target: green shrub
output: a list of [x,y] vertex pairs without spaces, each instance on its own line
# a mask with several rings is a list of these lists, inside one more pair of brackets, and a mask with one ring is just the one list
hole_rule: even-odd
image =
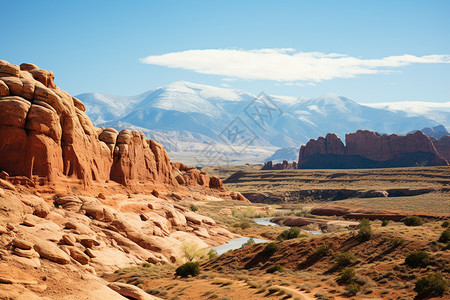
[[213,259],[218,257],[218,254],[216,250],[214,249],[210,249],[207,254],[209,258],[209,259]]
[[328,254],[329,249],[331,246],[332,245],[328,243],[323,245],[322,245],[315,248],[314,253],[314,255],[319,256],[326,256],[324,255]]
[[412,216],[404,219],[403,221],[406,226],[420,226],[424,224],[424,223],[420,217],[416,216]]
[[250,245],[255,244],[255,242],[253,238],[250,238],[246,241],[248,242],[246,242],[241,245],[243,246],[241,247],[246,246]]
[[276,239],[280,241],[292,239],[299,237],[300,233],[300,228],[296,227],[291,227],[291,228],[282,232]]
[[417,292],[420,297],[439,296],[443,295],[443,294],[448,288],[449,284],[445,278],[439,273],[433,273],[419,279],[416,283],[414,290]]
[[269,243],[268,243],[265,248],[261,251],[261,255],[262,254],[266,256],[270,256],[274,254],[279,248],[277,244],[273,242]]
[[361,240],[365,241],[369,240],[372,236],[372,229],[370,225],[364,225],[360,227],[358,233],[357,238]]
[[361,287],[359,285],[355,284],[348,284],[345,289],[346,289],[347,294],[351,296],[353,296],[357,294],[359,291],[360,293]]
[[352,268],[345,268],[347,269],[343,269],[340,273],[340,281],[343,283],[347,283],[352,279],[354,278],[356,273],[354,269]]
[[386,226],[390,223],[389,222],[388,220],[383,220],[381,226],[385,227]]
[[283,267],[277,264],[278,265],[275,265],[267,269],[266,272],[269,273],[279,272],[283,272],[286,270]]
[[366,218],[362,218],[364,219],[359,220],[359,225],[358,223],[357,228],[360,228],[364,226],[370,226],[370,220]]
[[441,234],[441,235],[438,241],[442,243],[446,243],[450,241],[450,230],[444,230]]
[[430,258],[428,253],[425,251],[420,251],[416,252],[411,252],[405,259],[405,264],[406,264],[411,267],[423,267],[427,266],[430,262]]
[[335,257],[335,261],[337,262],[338,266],[345,267],[343,266],[347,266],[351,264],[356,260],[356,256],[352,253],[348,252],[342,252],[344,253],[337,254]]
[[199,208],[195,205],[193,203],[190,207],[190,209],[194,212],[198,211]]
[[445,221],[440,225],[444,228],[446,228],[450,227],[450,222],[449,221]]
[[185,277],[192,276],[192,277],[196,276],[200,274],[199,262],[188,262],[180,266],[175,270],[175,274],[176,276]]
[[397,247],[398,247],[403,244],[404,244],[405,240],[403,238],[399,237],[395,237],[388,240],[392,243],[392,247],[396,248]]
[[146,268],[150,268],[152,265],[151,264],[146,262],[147,263],[142,263],[142,267]]

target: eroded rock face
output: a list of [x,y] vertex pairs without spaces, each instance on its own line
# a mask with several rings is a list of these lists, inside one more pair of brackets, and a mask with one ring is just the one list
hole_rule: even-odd
[[326,138],[321,137],[310,140],[306,145],[301,146],[299,160],[298,168],[358,168],[391,167],[422,166],[448,165],[448,163],[440,154],[436,149],[429,137],[419,131],[403,136],[394,134],[390,135],[381,135],[375,132],[364,130],[359,130],[355,133],[345,134],[346,145],[345,146],[336,134],[327,134]]
[[434,140],[433,143],[436,149],[443,158],[450,162],[450,135],[445,135],[438,140]]
[[53,72],[40,69],[34,64],[25,63],[19,66],[0,60],[0,171],[6,171],[11,176],[25,176],[30,179],[37,178],[49,182],[55,182],[68,177],[80,180],[83,184],[88,185],[95,181],[100,182],[113,180],[124,185],[131,185],[146,182],[174,186],[200,186],[213,189],[224,190],[221,180],[213,179],[212,184],[208,175],[194,168],[172,164],[164,147],[153,140],[146,140],[143,133],[124,129],[120,133],[111,128],[96,128],[86,114],[84,103],[55,86]]

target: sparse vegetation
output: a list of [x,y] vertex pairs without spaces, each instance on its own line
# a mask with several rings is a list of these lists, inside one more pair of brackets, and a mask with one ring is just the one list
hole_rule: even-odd
[[180,266],[176,269],[175,274],[176,276],[185,277],[192,276],[192,277],[196,276],[200,274],[199,262],[188,262]]
[[216,250],[212,249],[209,250],[207,256],[208,254],[209,259],[213,259],[218,257],[218,254]]
[[424,224],[423,220],[420,217],[416,216],[412,216],[404,219],[403,221],[406,226],[420,226]]
[[428,253],[425,251],[420,251],[416,252],[411,252],[405,259],[405,264],[406,264],[411,267],[415,268],[416,267],[423,267],[427,266],[430,262],[430,258]]
[[356,260],[356,256],[352,253],[348,252],[345,252],[338,254],[335,256],[335,260],[338,265],[338,266],[343,267],[350,265]]
[[450,230],[444,230],[441,234],[439,239],[438,241],[442,243],[446,243],[450,241]]
[[296,227],[292,227],[287,230],[283,231],[276,239],[280,241],[292,239],[299,237],[300,233],[300,228]]
[[447,221],[445,221],[440,225],[444,228],[446,228],[450,227],[450,222],[446,220]]
[[359,229],[358,233],[357,238],[363,241],[365,241],[369,240],[372,236],[372,229],[370,223],[371,222],[367,219],[363,218],[364,219],[360,220],[360,224],[358,225]]
[[279,272],[283,272],[286,270],[283,267],[277,264],[278,265],[275,265],[267,269],[266,272],[269,273]]
[[323,244],[325,245],[318,246],[314,251],[314,255],[319,256],[323,256],[327,255],[331,246],[331,244]]
[[357,294],[361,290],[361,286],[358,286],[360,285],[350,283],[350,284],[347,285],[345,289],[346,289],[346,294],[350,296],[353,296]]
[[381,226],[384,227],[388,225],[389,223],[389,221],[387,220],[383,220]]
[[341,282],[346,284],[347,283],[352,279],[354,278],[356,273],[354,269],[352,268],[345,268],[347,269],[343,269],[340,273],[340,277],[339,279]]
[[392,245],[393,248],[396,248],[402,245],[403,243],[404,245],[405,240],[403,238],[399,237],[393,237],[395,238],[390,238],[389,241]]
[[192,204],[190,205],[190,209],[194,212],[198,211],[198,209],[199,209],[196,205]]
[[279,248],[277,244],[273,242],[269,243],[268,243],[265,248],[261,251],[261,255],[262,254],[266,256],[270,256],[274,254]]
[[416,284],[414,289],[418,294],[419,298],[420,297],[441,296],[447,290],[449,285],[448,281],[444,278],[442,274],[438,273],[433,273],[419,279]]
[[250,238],[247,240],[248,241],[242,244],[243,248],[245,246],[251,245],[256,243],[255,242],[253,238]]
[[185,258],[186,258],[190,261],[192,261],[205,258],[207,254],[205,250],[201,248],[200,247],[197,243],[188,241],[184,241],[186,242],[182,242],[181,247],[182,250]]

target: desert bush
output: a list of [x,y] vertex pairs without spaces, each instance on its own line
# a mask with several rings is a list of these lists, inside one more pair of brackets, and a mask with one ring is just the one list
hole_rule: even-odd
[[277,264],[278,265],[275,265],[267,269],[266,272],[269,273],[279,272],[283,272],[286,270],[283,267]]
[[446,243],[450,241],[450,230],[444,230],[441,234],[441,235],[438,241],[442,243]]
[[446,220],[447,221],[445,221],[440,225],[444,228],[446,228],[450,227],[450,222]]
[[449,284],[447,280],[439,273],[433,273],[419,279],[416,283],[414,290],[417,292],[419,297],[441,296],[448,288]]
[[352,279],[354,278],[356,273],[354,269],[352,268],[345,268],[347,269],[343,269],[340,273],[340,277],[339,280],[343,283],[347,283]]
[[254,208],[249,206],[242,210],[234,208],[233,210],[232,208],[232,216],[236,218],[242,219],[243,218],[253,218],[257,215]]
[[322,245],[315,248],[314,253],[314,255],[319,256],[324,256],[328,253],[331,246],[332,245],[328,243],[323,245]]
[[279,248],[277,244],[273,242],[269,243],[268,243],[265,248],[261,251],[261,255],[262,254],[266,256],[270,256],[274,254]]
[[386,226],[390,223],[389,222],[388,220],[383,220],[381,226],[385,227]]
[[212,249],[210,249],[207,254],[209,259],[213,259],[218,257],[218,254],[216,250]]
[[292,239],[299,237],[300,232],[300,228],[296,227],[291,227],[291,228],[282,232],[276,239],[280,241]]
[[416,252],[411,252],[405,259],[405,264],[406,264],[411,267],[423,267],[427,266],[430,262],[430,258],[428,253],[425,251],[420,251]]
[[337,262],[338,266],[342,267],[347,266],[351,264],[356,260],[356,256],[352,253],[348,252],[342,252],[344,253],[337,254],[335,257],[335,261]]
[[152,265],[151,264],[146,262],[147,263],[142,263],[142,267],[146,268],[150,268]]
[[389,240],[389,241],[392,245],[392,247],[396,247],[395,248],[400,246],[400,245],[404,244],[405,240],[403,238],[399,237],[395,237],[390,239]]
[[156,296],[166,296],[168,292],[166,290],[157,288],[152,288],[154,289],[149,289],[145,290],[146,293]]
[[361,289],[361,287],[359,285],[355,284],[348,284],[345,289],[346,289],[346,294],[350,296],[353,296],[357,294]]
[[358,233],[357,238],[363,241],[365,241],[369,240],[372,236],[372,229],[370,225],[365,225],[360,227]]
[[366,218],[361,218],[363,219],[359,220],[359,225],[358,223],[357,228],[360,228],[364,226],[370,226],[370,220]]
[[420,226],[424,224],[424,223],[420,217],[416,216],[412,216],[404,219],[403,221],[406,226]]
[[188,262],[180,266],[175,270],[175,274],[176,276],[185,277],[192,276],[192,277],[196,276],[200,274],[199,262]]
[[190,204],[190,209],[194,212],[198,211],[199,208],[195,205],[193,203],[191,206]]
[[248,242],[246,242],[241,245],[243,246],[241,247],[246,246],[250,245],[255,244],[255,242],[253,238],[250,238],[246,241]]

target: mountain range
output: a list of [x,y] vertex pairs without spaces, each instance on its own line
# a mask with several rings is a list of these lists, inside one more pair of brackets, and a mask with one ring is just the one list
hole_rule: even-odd
[[[262,162],[280,148],[297,148],[311,139],[332,132],[342,137],[347,133],[361,129],[373,130],[382,133],[395,133],[402,134],[425,127],[431,127],[441,124],[450,127],[450,106],[445,103],[439,108],[413,110],[410,101],[408,106],[381,104],[363,105],[342,96],[328,95],[311,99],[262,94],[256,95],[243,91],[197,84],[184,81],[178,81],[135,96],[120,96],[92,93],[87,93],[76,96],[85,104],[87,113],[96,126],[113,127],[117,129],[130,128],[143,131],[147,137],[161,142],[175,159],[186,163],[205,164],[215,164],[253,162]],[[441,123],[435,121],[436,115]]]

